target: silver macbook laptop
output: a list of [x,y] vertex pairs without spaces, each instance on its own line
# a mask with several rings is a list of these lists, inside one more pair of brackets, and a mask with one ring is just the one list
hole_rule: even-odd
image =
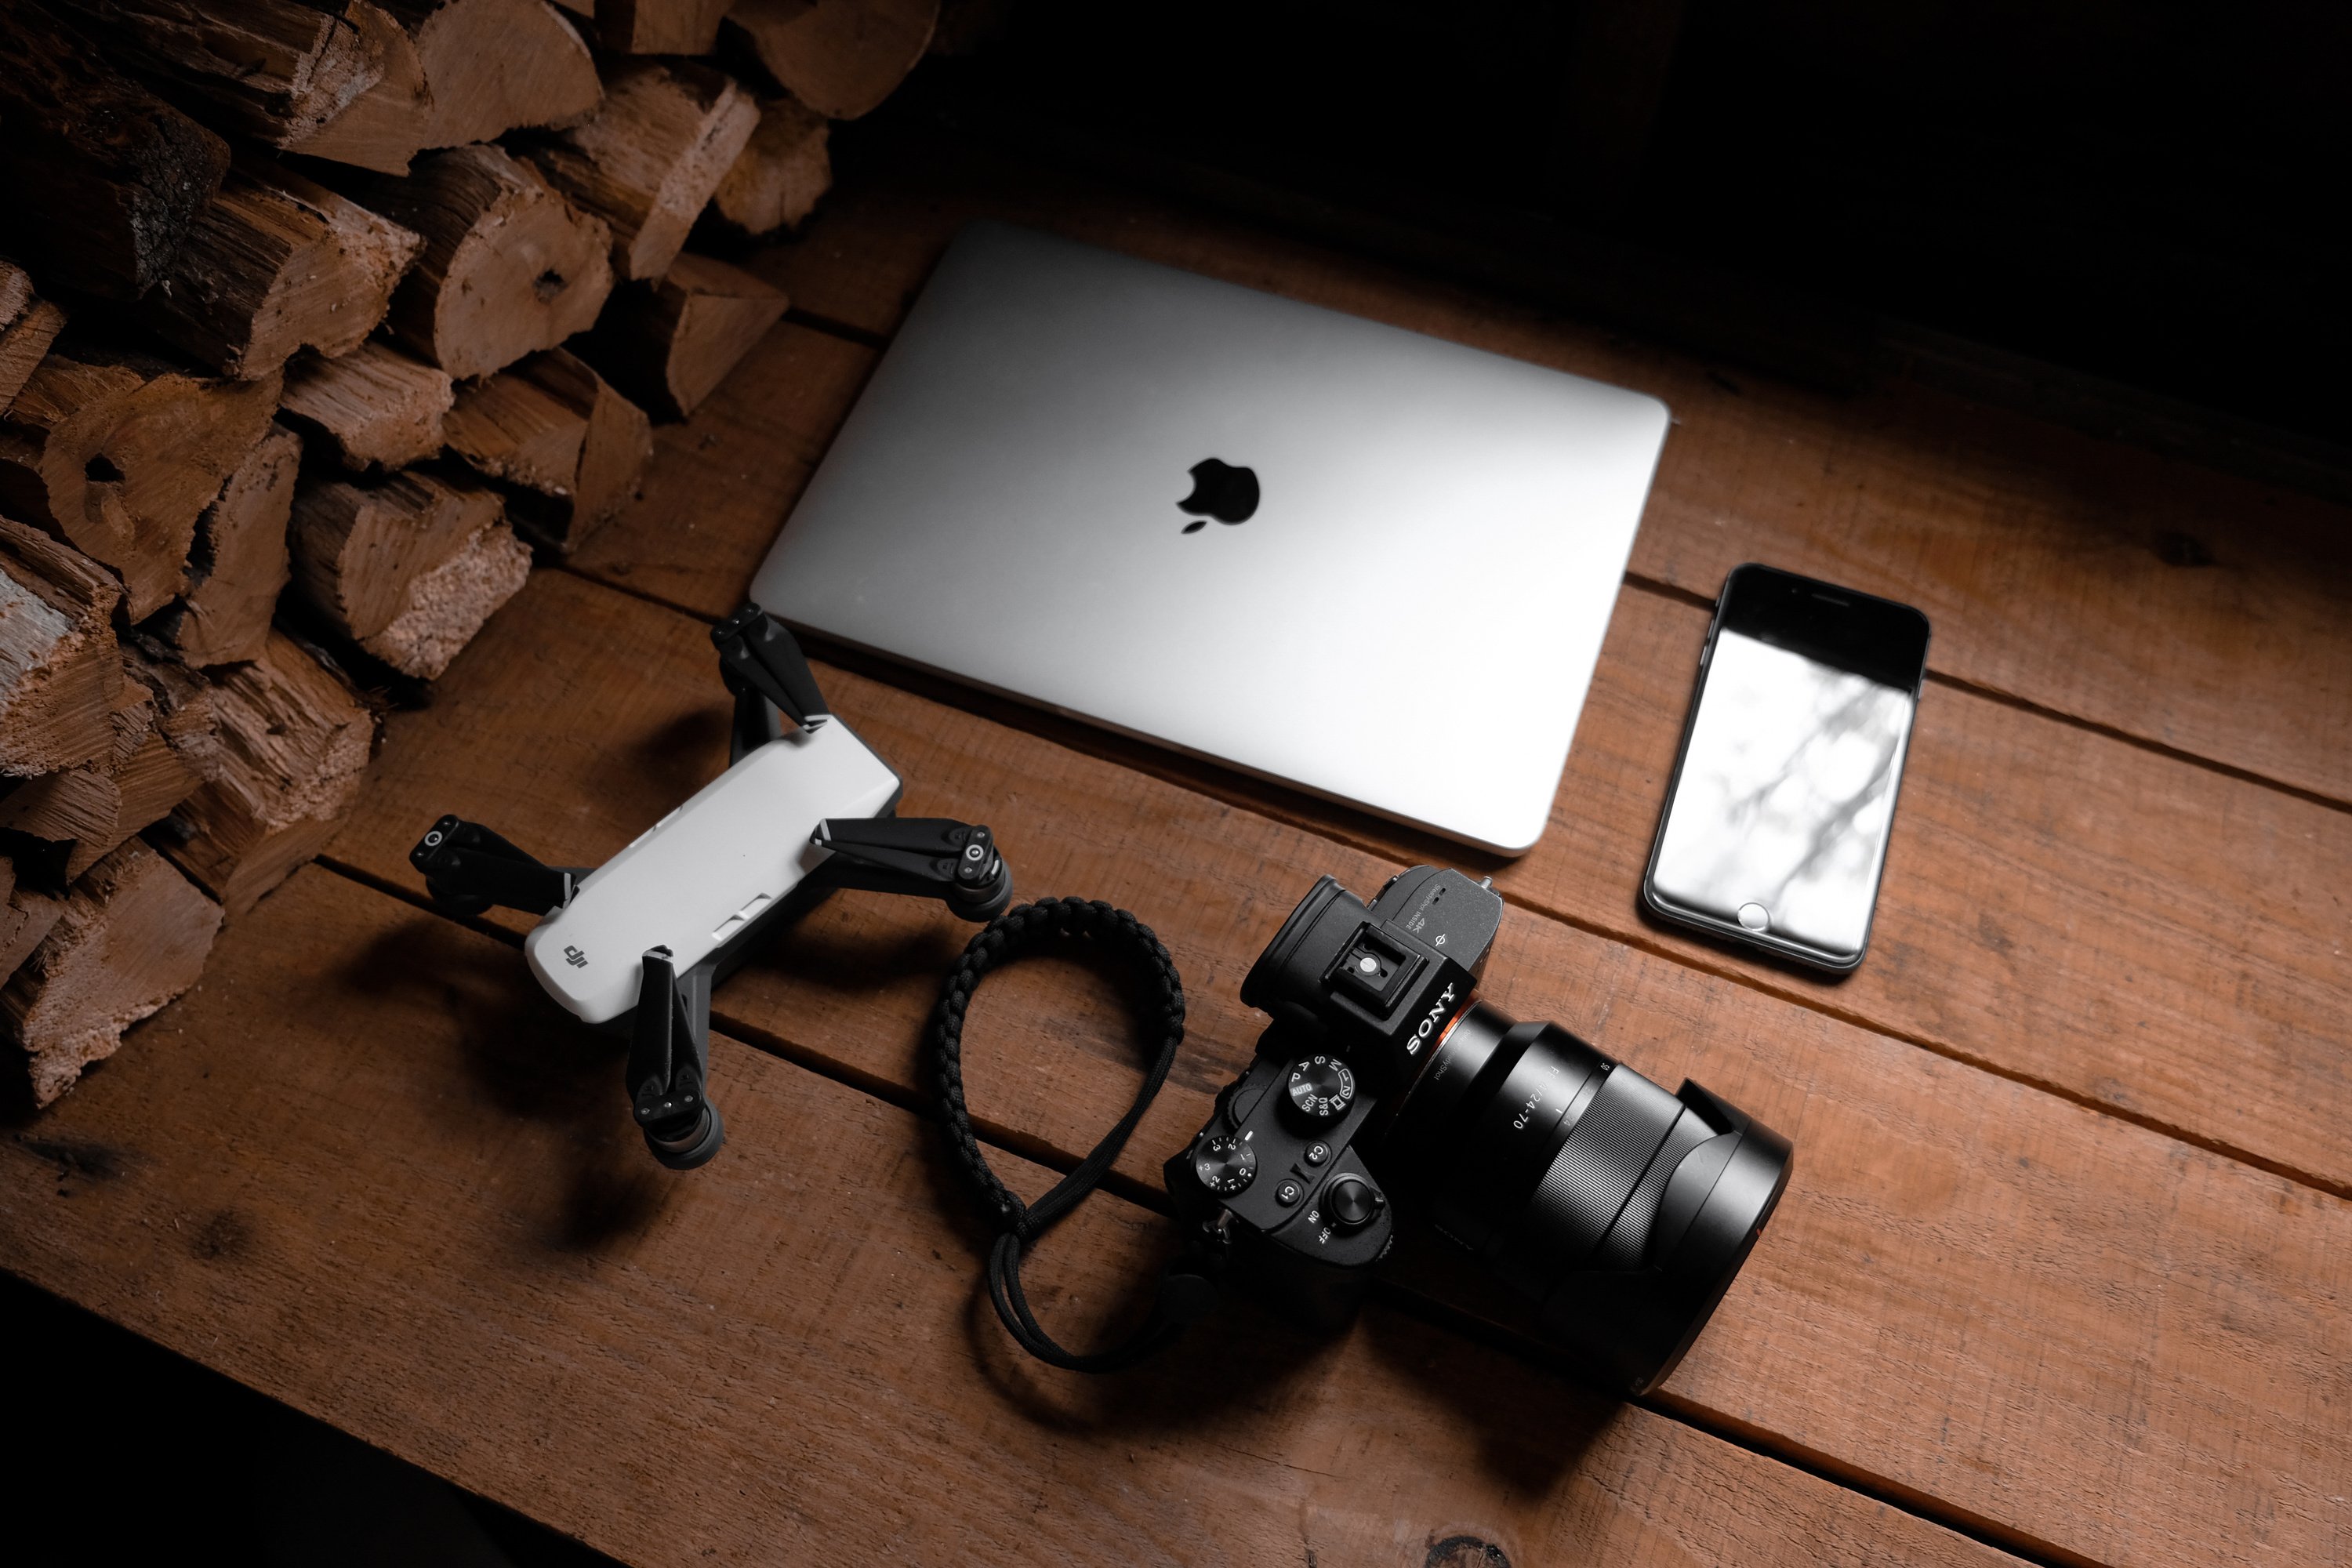
[[1528,849],[1546,824],[1669,421],[1654,398],[1025,230],[978,224],[960,235],[913,309],[756,577],[751,596],[775,615],[821,635],[1507,854]]

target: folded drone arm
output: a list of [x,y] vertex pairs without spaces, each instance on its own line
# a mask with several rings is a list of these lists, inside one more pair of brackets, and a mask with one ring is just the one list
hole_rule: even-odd
[[495,905],[543,916],[568,903],[585,872],[580,868],[549,867],[487,827],[446,815],[428,829],[409,855],[412,866],[425,876],[428,892],[438,901],[460,913],[478,914]]
[[635,1120],[656,1160],[673,1169],[690,1169],[709,1162],[724,1141],[723,1122],[708,1095],[709,1003],[713,971],[708,962],[677,972],[668,947],[656,947],[645,953],[638,1002],[634,1016],[625,1078]]
[[941,900],[952,912],[970,921],[985,921],[1003,912],[1011,899],[1011,876],[988,827],[941,818],[890,817],[821,820],[810,842],[833,853],[819,873],[836,886]]
[[781,736],[778,713],[798,727],[813,730],[824,726],[830,715],[825,700],[803,652],[789,632],[756,605],[749,603],[712,630],[712,640],[719,654],[722,680],[737,700],[730,762]]

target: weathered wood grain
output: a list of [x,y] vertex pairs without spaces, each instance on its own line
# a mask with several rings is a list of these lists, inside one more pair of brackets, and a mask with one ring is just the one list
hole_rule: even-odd
[[[2352,1100],[2342,1020],[2352,1016],[2351,917],[2337,889],[2352,883],[2352,815],[1948,686],[1929,689],[1909,760],[1869,960],[1842,983],[1754,960],[1644,921],[1635,899],[1688,702],[1707,614],[1673,597],[1631,586],[1622,595],[1544,839],[1519,861],[1477,861],[1516,901],[1613,937],[1639,943],[2280,1170],[2352,1194],[2352,1144],[2340,1131]],[[715,619],[730,612],[871,367],[875,352],[787,324],[739,371],[690,426],[669,432],[644,494],[577,563],[587,574]],[[1479,860],[1474,853],[1306,797],[932,681],[912,682],[944,700],[1399,858]]]
[[[1685,1408],[1895,1494],[1932,1499],[2015,1540],[2105,1562],[2244,1563],[2256,1521],[2281,1561],[2332,1561],[2348,1538],[2335,1496],[2352,1459],[2341,1403],[2352,1328],[2329,1304],[2352,1285],[2352,1205],[1691,967],[1515,909],[1490,969],[1493,998],[1515,1014],[1556,1017],[1658,1079],[1694,1076],[1795,1139],[1797,1175],[1771,1230],[1668,1390]],[[1007,849],[1021,897],[1072,892],[1125,903],[1160,931],[1187,980],[1192,1029],[1173,1079],[1120,1168],[1139,1184],[1205,1119],[1209,1094],[1245,1060],[1257,1025],[1234,994],[1246,963],[1319,872],[1369,890],[1396,864],[1270,817],[835,668],[820,672],[838,713],[908,776],[906,811],[989,822]],[[561,574],[542,574],[448,673],[430,711],[395,716],[364,805],[328,853],[387,882],[414,884],[404,857],[418,831],[444,811],[487,822],[552,862],[591,865],[610,855],[721,766],[727,710],[698,623]],[[728,1026],[874,1083],[920,1084],[919,1028],[962,931],[905,901],[844,894],[719,995]],[[972,1104],[1014,1146],[1075,1157],[1118,1115],[1132,1084],[1115,1014],[1017,973],[975,1010]]]
[[1598,329],[1081,178],[1042,171],[956,145],[919,143],[845,182],[798,243],[779,252],[772,276],[803,311],[889,333],[957,227],[973,217],[1000,217],[1660,395],[1676,415],[1632,564],[1635,574],[1712,599],[1730,566],[1755,558],[1916,604],[1934,622],[1933,668],[1958,679],[2331,798],[2352,803],[2352,640],[2341,608],[2352,596],[2352,517],[2345,508],[2060,429],[1895,380],[1852,399],[1816,395],[1616,337]]
[[[498,944],[314,868],[226,938],[199,993],[32,1131],[0,1145],[0,1262],[271,1394],[646,1568],[719,1561],[800,1562],[858,1554],[917,1563],[1424,1563],[1449,1539],[1483,1563],[1489,1543],[1517,1563],[1919,1563],[1988,1568],[2014,1559],[1652,1413],[1621,1407],[1377,1308],[1351,1339],[1326,1349],[1249,1316],[1201,1333],[1153,1369],[1115,1380],[1052,1373],[1019,1360],[975,1296],[976,1240],[929,1127],[901,1110],[723,1039],[715,1041],[733,1140],[718,1164],[683,1180],[653,1168],[619,1110],[616,1060],[519,985],[519,957]],[[1157,1216],[1104,1198],[1057,1230],[1031,1272],[1045,1309],[1081,1332],[1113,1311],[1167,1242]],[[1010,1177],[1034,1194],[1047,1175],[1007,1158]]]

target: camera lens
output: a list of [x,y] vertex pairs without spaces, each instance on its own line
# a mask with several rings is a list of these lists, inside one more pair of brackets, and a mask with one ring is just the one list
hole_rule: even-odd
[[1738,1269],[1786,1184],[1790,1145],[1694,1083],[1675,1095],[1549,1023],[1520,1023],[1480,1002],[1456,1020],[1426,1068],[1400,1102],[1381,1142],[1436,1225],[1539,1307],[1544,1329],[1604,1382],[1642,1393],[1673,1370]]

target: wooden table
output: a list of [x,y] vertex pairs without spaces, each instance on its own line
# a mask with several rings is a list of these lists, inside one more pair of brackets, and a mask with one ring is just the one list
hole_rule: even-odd
[[[667,430],[644,500],[567,569],[542,571],[417,710],[392,718],[367,803],[327,856],[227,932],[199,990],[137,1032],[115,1064],[0,1146],[0,1264],[217,1369],[630,1562],[1656,1563],[2331,1563],[2352,1558],[2352,1077],[2345,1059],[2352,993],[2352,535],[2342,510],[1895,384],[1853,400],[1811,395],[1081,179],[937,148],[850,184],[804,237],[761,259],[797,308],[692,424]],[[1525,859],[1498,865],[1304,796],[863,661],[820,670],[836,706],[911,782],[906,808],[993,824],[1027,894],[1113,899],[1158,928],[1188,981],[1192,1028],[1170,1085],[1102,1195],[1043,1247],[1029,1275],[1048,1321],[1076,1340],[1118,1321],[1169,1240],[1156,1171],[1247,1058],[1257,1025],[1234,994],[1246,961],[1318,873],[1365,889],[1420,858],[1492,869],[1510,901],[1489,994],[1515,1014],[1559,1018],[1664,1082],[1692,1074],[1794,1138],[1799,1160],[1780,1214],[1688,1359],[1655,1398],[1628,1406],[1546,1372],[1459,1278],[1409,1265],[1349,1335],[1325,1342],[1237,1310],[1144,1371],[1104,1380],[1052,1373],[1012,1350],[976,1289],[981,1234],[929,1124],[918,1036],[940,974],[969,929],[908,901],[843,894],[719,995],[713,1058],[731,1143],[690,1178],[656,1170],[624,1120],[614,1050],[583,1038],[526,978],[511,917],[469,926],[424,908],[404,854],[435,814],[458,811],[558,861],[597,862],[722,765],[726,711],[704,626],[728,611],[948,237],[982,214],[1020,221],[1662,395],[1677,419],[1548,835]],[[1729,565],[1756,557],[1906,599],[1934,618],[1935,655],[1869,962],[1845,984],[1822,984],[1645,924],[1633,898],[1713,594]],[[1045,963],[1009,973],[978,1006],[968,1039],[978,1121],[1034,1190],[1087,1148],[1133,1091],[1138,1056],[1114,997],[1089,971]]]

